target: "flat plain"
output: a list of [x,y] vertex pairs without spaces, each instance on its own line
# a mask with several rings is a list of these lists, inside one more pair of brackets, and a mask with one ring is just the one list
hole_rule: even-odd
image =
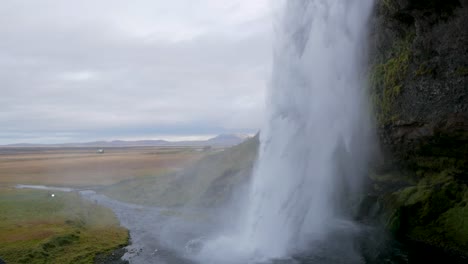
[[128,232],[121,226],[111,210],[83,200],[77,192],[64,193],[39,190],[16,189],[14,185],[21,184],[58,186],[80,188],[97,188],[109,186],[123,181],[139,179],[159,178],[194,162],[207,154],[195,148],[127,147],[125,148],[106,148],[103,154],[99,154],[96,148],[0,148],[0,259],[9,264],[22,263],[101,263],[96,257],[109,254],[128,243]]
[[143,176],[153,176],[178,169],[200,158],[204,153],[195,148],[187,148],[137,147],[127,147],[125,148],[111,148],[105,149],[103,154],[97,153],[97,148],[0,148],[0,185],[25,184],[33,184],[82,187],[87,186],[103,186]]

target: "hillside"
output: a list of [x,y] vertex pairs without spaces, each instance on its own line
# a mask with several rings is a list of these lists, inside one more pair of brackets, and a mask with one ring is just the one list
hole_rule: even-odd
[[193,206],[200,207],[214,207],[219,206],[226,202],[235,194],[235,190],[244,183],[248,182],[257,155],[258,145],[258,135],[236,146],[232,147],[220,152],[214,151],[196,162],[188,166],[181,171],[174,173],[155,176],[150,176],[121,182],[101,190],[101,192],[112,198],[128,202],[155,206],[168,207]]

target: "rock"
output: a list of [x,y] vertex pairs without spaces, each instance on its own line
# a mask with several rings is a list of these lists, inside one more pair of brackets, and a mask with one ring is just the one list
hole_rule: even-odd
[[94,261],[94,263],[99,264],[128,264],[129,262],[125,260],[122,260],[123,255],[127,252],[125,248],[121,248],[113,251],[107,254],[103,254],[97,255]]
[[[412,239],[445,250],[453,251],[468,256],[468,232],[461,219],[468,219],[467,211],[468,195],[467,187],[468,179],[468,107],[468,32],[468,0],[380,0],[377,4],[373,20],[371,62],[371,94],[378,123],[378,132],[384,157],[376,167],[375,174],[370,178],[369,192],[377,196],[376,201],[381,206],[377,216],[383,225],[405,239]],[[364,214],[373,207],[368,199],[363,207]],[[383,166],[386,170],[378,170]]]

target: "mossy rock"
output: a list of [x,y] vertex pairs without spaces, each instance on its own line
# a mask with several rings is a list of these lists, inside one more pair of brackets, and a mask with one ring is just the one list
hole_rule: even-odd
[[[468,251],[468,194],[466,186],[464,186],[464,190],[461,192],[459,190],[452,192],[452,195],[457,195],[458,199],[454,199],[450,206],[444,205],[443,213],[437,214],[437,218],[426,225],[422,226],[416,226],[409,234],[413,239],[420,240],[439,247],[462,252],[467,255]],[[444,199],[440,199],[439,205],[445,203]],[[459,198],[459,193],[464,194]]]
[[383,201],[387,213],[381,217],[388,229],[398,237],[423,242],[438,247],[468,254],[468,189],[465,184],[460,183],[446,175],[441,175],[422,181],[417,185],[405,188],[386,196]]
[[408,68],[410,64],[412,55],[411,45],[414,38],[414,34],[408,34],[405,38],[395,41],[391,50],[389,51],[387,56],[374,64],[371,70],[370,78],[371,88],[371,96],[377,115],[377,119],[380,125],[385,125],[398,119],[398,116],[393,112],[395,99],[401,94],[404,88],[403,84],[408,75]]

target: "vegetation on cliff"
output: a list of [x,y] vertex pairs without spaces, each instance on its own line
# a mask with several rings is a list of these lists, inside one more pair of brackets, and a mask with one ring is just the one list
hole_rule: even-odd
[[380,221],[397,236],[403,239],[409,239],[428,244],[464,255],[468,255],[468,163],[468,119],[467,76],[464,72],[467,67],[468,55],[466,48],[468,44],[468,32],[465,28],[468,22],[468,1],[451,0],[447,1],[437,0],[426,1],[412,0],[382,0],[377,3],[373,39],[373,47],[371,75],[371,90],[381,142],[383,157],[371,175],[372,191],[377,197]]
[[380,106],[376,110],[376,116],[379,124],[383,125],[397,120],[399,118],[392,111],[392,107],[396,99],[400,94],[403,87],[403,82],[407,75],[411,56],[411,52],[410,45],[413,38],[413,34],[410,34],[403,39],[395,42],[387,58],[379,59],[382,61],[374,63],[371,73],[371,86],[373,87],[371,96],[374,105]]

